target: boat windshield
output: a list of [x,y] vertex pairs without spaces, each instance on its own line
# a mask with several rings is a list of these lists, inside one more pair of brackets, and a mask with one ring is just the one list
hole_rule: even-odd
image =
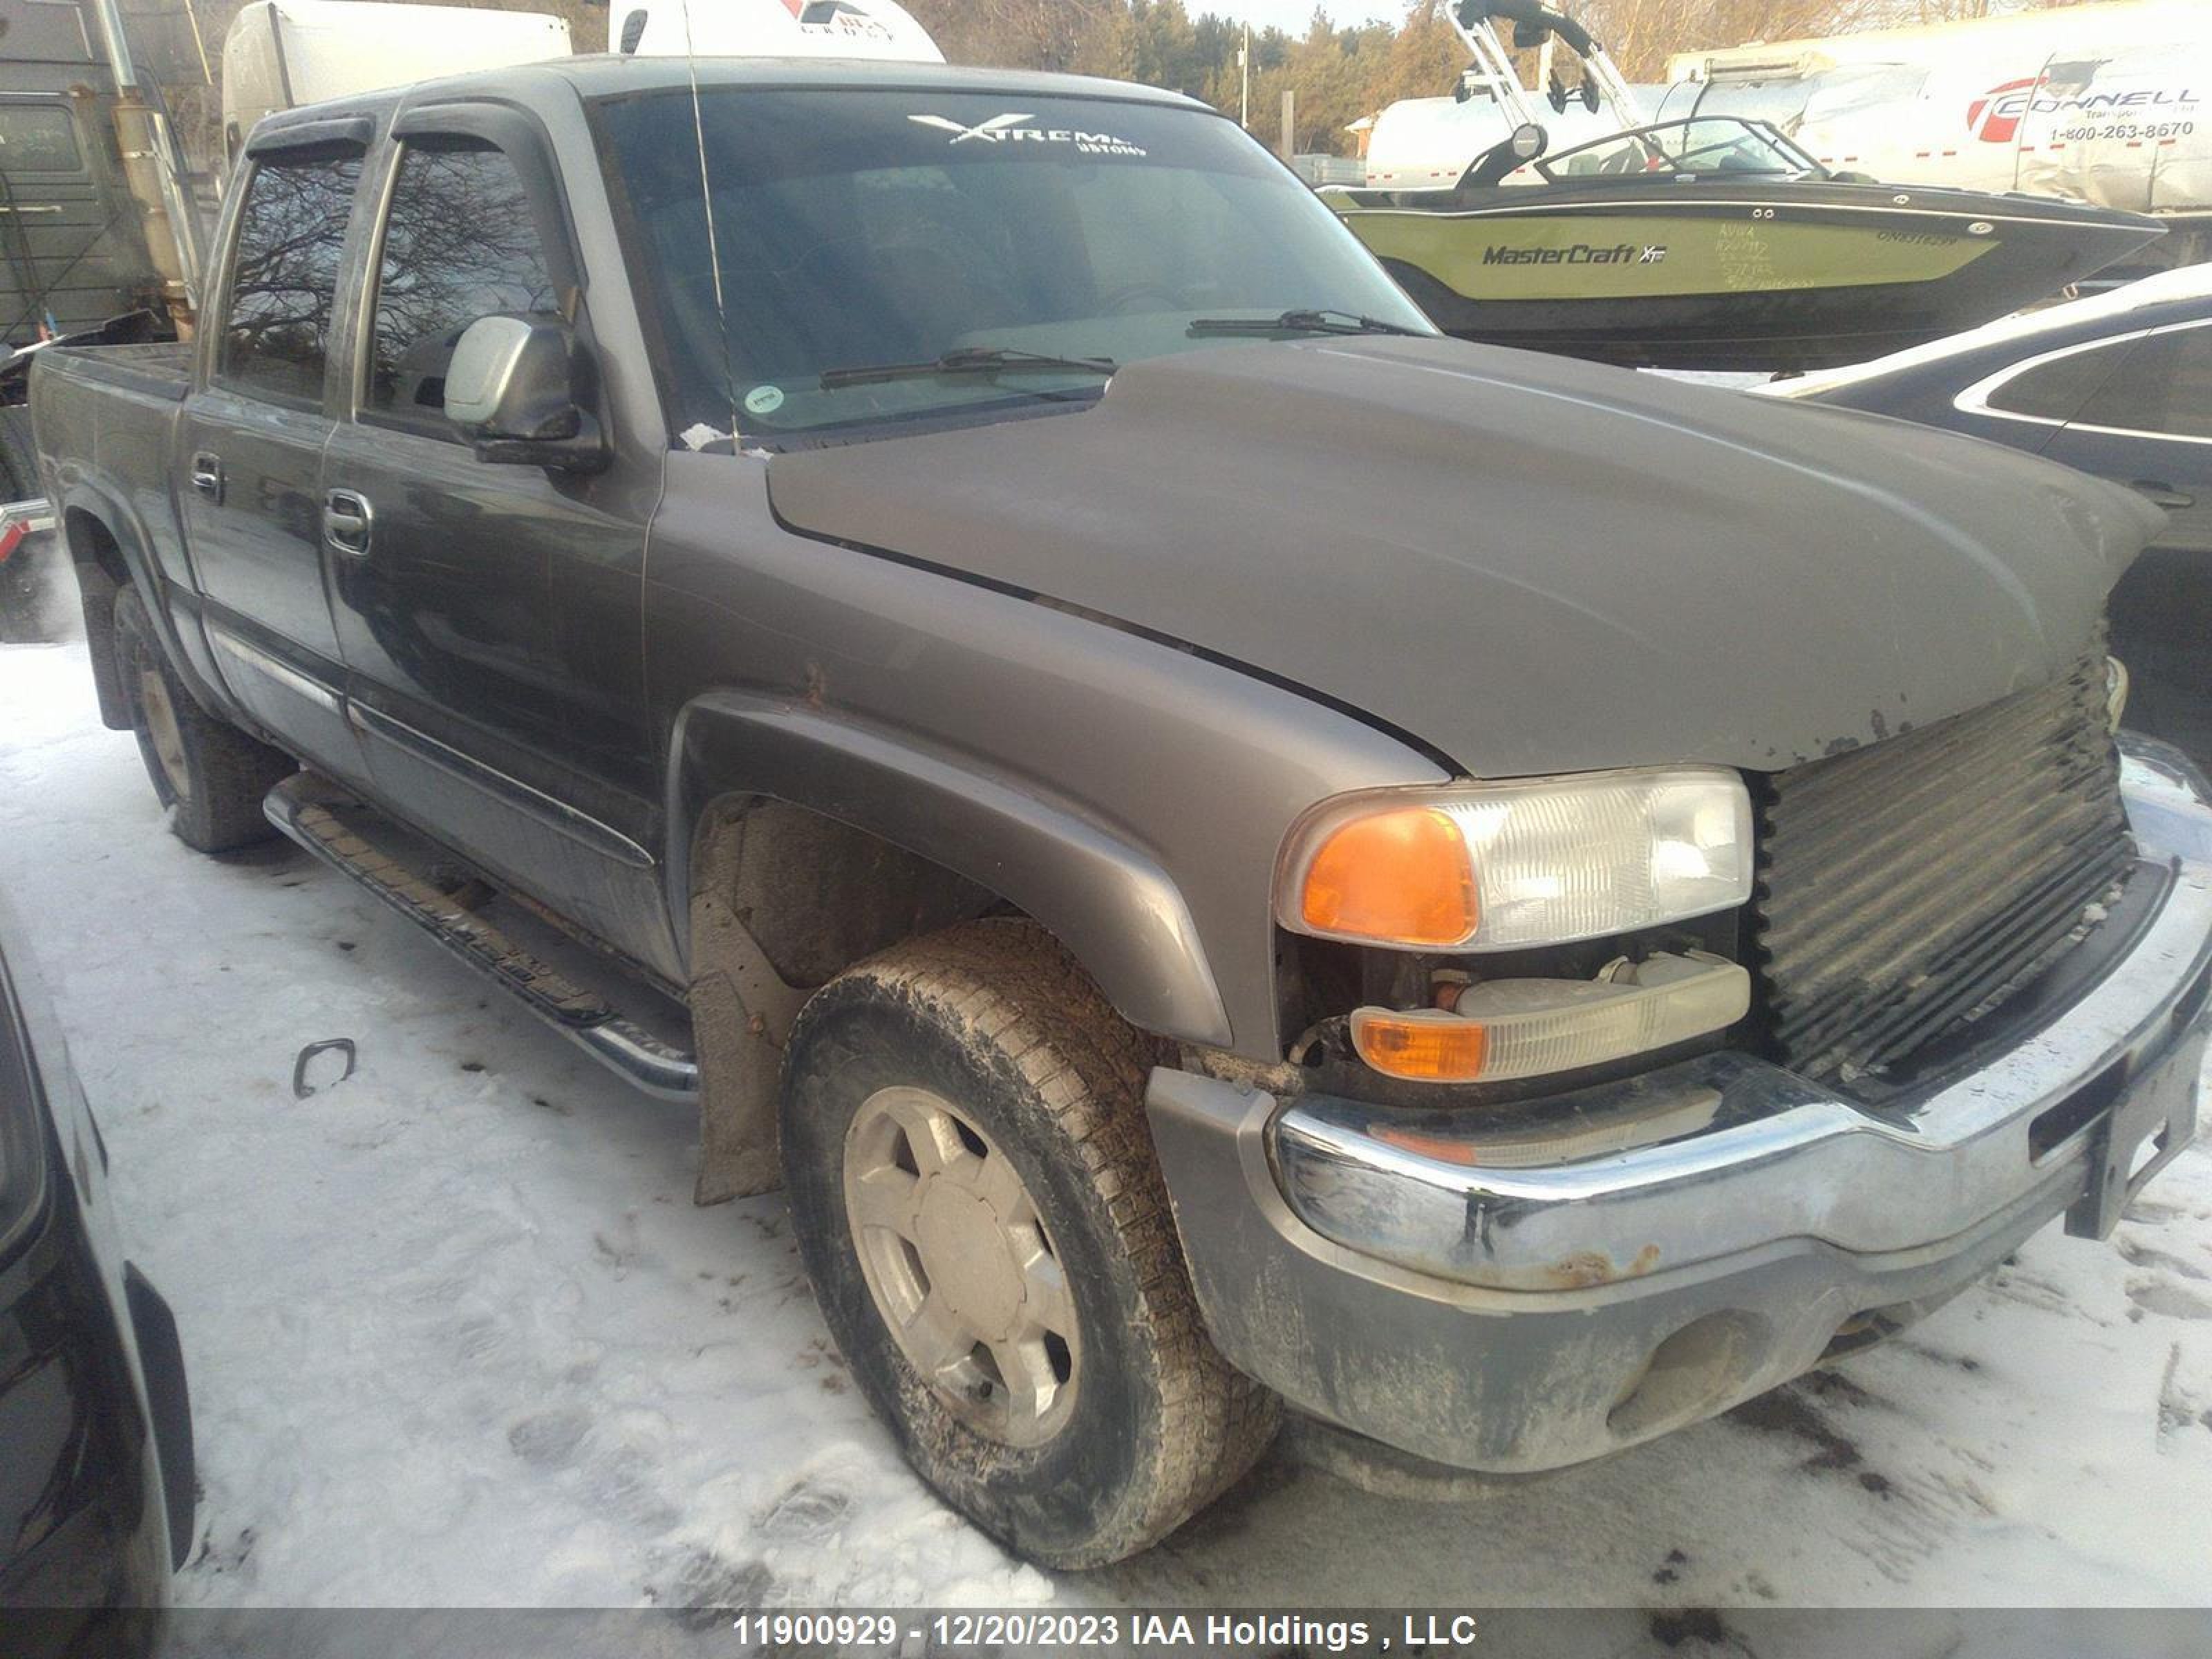
[[769,88],[702,91],[697,108],[685,91],[616,96],[594,107],[635,282],[660,336],[657,355],[678,440],[702,448],[737,429],[747,445],[843,440],[888,423],[994,418],[1097,399],[1117,368],[1165,354],[1325,334],[1435,331],[1334,212],[1231,122],[1195,106],[1030,93]]
[[1767,123],[1729,117],[1698,117],[1622,131],[1531,162],[1502,181],[1509,185],[1566,182],[1598,178],[1632,178],[1650,175],[1825,175],[1820,163]]

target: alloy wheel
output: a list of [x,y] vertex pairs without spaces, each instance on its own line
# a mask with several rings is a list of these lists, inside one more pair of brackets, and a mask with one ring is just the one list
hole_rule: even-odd
[[879,1313],[905,1358],[956,1417],[992,1438],[1018,1448],[1041,1444],[1057,1433],[1073,1411],[1081,1350],[1073,1301],[1060,1260],[1024,1182],[1002,1150],[951,1103],[927,1089],[896,1085],[879,1090],[860,1103],[845,1139],[843,1186],[848,1218],[865,1277]]

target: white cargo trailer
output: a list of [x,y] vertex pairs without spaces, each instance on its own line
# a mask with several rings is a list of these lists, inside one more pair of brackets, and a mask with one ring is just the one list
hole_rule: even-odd
[[362,0],[257,0],[240,11],[225,37],[222,60],[225,158],[234,158],[256,121],[270,112],[329,99],[402,85],[423,78],[428,65],[444,75],[572,56],[568,24],[560,17],[544,14]]
[[[1364,183],[1370,189],[1410,190],[1442,188],[1454,184],[1474,161],[1510,136],[1520,118],[1486,88],[1463,86],[1453,95],[1398,100],[1375,117],[1367,148]],[[1563,150],[1617,129],[1620,124],[1609,111],[1592,114],[1578,101],[1570,101],[1564,112],[1545,107],[1541,116],[1553,149]]]
[[945,57],[923,27],[896,0],[641,0],[638,4],[613,0],[609,8],[609,52],[647,55],[723,55],[806,58],[816,57],[942,63]]
[[2197,263],[2212,252],[2212,9],[2203,0],[2119,0],[1960,23],[1753,45],[1679,55],[1671,61],[1662,119],[1706,112],[1771,119],[1827,166],[1889,180],[2063,196],[2171,218],[2175,232],[2156,247],[2160,264]]
[[[555,59],[573,55],[568,24],[557,15],[457,6],[386,3],[382,0],[256,0],[240,11],[226,36],[223,49],[224,142],[233,158],[257,119],[274,111],[420,80],[429,64],[441,75]],[[609,7],[606,51],[626,54],[868,58],[941,63],[944,57],[926,30],[895,0],[617,0]]]

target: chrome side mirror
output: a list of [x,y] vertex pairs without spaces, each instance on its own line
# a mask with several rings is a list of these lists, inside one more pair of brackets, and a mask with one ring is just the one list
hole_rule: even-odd
[[479,461],[534,465],[562,471],[586,472],[602,469],[609,458],[603,434],[591,410],[593,401],[588,359],[572,329],[559,322],[509,315],[480,317],[464,331],[446,371],[444,415],[468,438]]

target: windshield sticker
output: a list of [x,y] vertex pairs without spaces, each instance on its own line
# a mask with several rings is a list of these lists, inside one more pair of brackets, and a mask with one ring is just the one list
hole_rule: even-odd
[[911,114],[908,119],[915,124],[953,134],[951,144],[978,141],[995,144],[1026,143],[1074,146],[1080,153],[1145,157],[1146,149],[1115,135],[1066,128],[1042,129],[1025,125],[1036,118],[1031,113],[1006,112],[972,126],[935,114]]
[[761,416],[771,415],[781,408],[785,401],[785,393],[780,386],[774,385],[762,385],[752,389],[744,398],[744,408],[751,414]]

